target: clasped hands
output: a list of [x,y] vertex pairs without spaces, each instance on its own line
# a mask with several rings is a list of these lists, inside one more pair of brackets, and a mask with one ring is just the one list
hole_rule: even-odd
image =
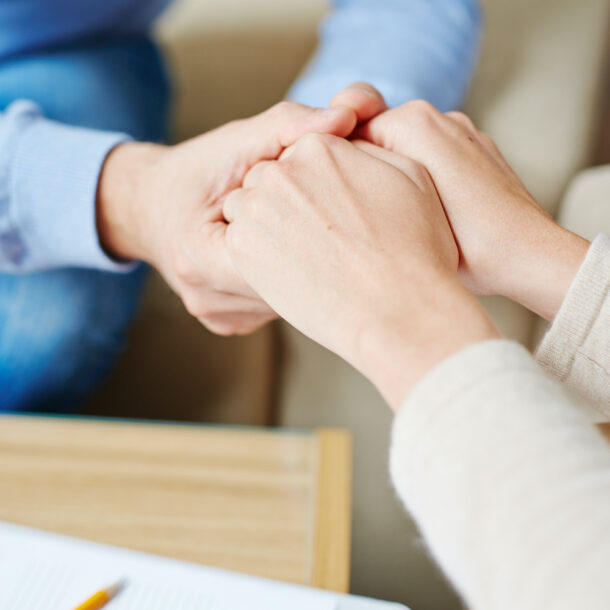
[[321,111],[285,102],[258,116],[226,125],[175,147],[135,144],[120,145],[108,158],[99,184],[98,225],[102,244],[117,257],[144,259],[157,267],[184,302],[187,309],[213,331],[224,334],[249,332],[279,314],[308,336],[343,357],[375,383],[391,405],[397,406],[418,380],[433,366],[470,344],[501,336],[472,294],[504,294],[550,320],[554,317],[586,252],[588,242],[558,226],[533,199],[492,142],[461,113],[443,113],[418,100],[388,111],[381,96],[369,85],[355,84],[336,95],[329,109]]

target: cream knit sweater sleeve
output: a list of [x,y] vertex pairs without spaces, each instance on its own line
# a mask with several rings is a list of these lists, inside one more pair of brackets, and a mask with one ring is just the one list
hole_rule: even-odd
[[[430,549],[471,610],[598,610],[610,608],[610,445],[564,393],[560,385],[544,373],[525,349],[506,340],[479,343],[444,361],[418,384],[398,413],[394,423],[390,463],[393,481],[402,499],[418,523]],[[602,235],[594,241],[554,323],[538,350],[538,360],[551,376],[579,390],[608,415],[610,400],[610,240]]]
[[525,348],[504,339],[479,343],[446,360],[419,383],[398,412],[394,423],[390,461],[392,478],[399,495],[418,524],[434,557],[472,610],[607,610],[610,606],[610,445],[564,394],[560,385],[545,375]]
[[606,419],[610,418],[610,241],[607,236],[601,235],[594,240],[553,324],[540,345],[536,357],[538,361],[552,377],[575,389],[591,403]]

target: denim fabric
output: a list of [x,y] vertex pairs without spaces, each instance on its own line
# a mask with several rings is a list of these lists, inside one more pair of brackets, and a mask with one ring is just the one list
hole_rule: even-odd
[[[146,271],[144,265],[129,273],[122,274],[86,269],[64,269],[20,275],[0,274],[0,410],[27,410],[68,412],[75,409],[82,400],[107,374],[125,342],[126,332],[137,306]],[[123,132],[137,139],[162,140],[166,137],[169,91],[166,75],[157,49],[146,37],[138,36],[85,45],[74,45],[49,52],[0,62],[0,110],[18,99],[32,100],[42,109],[46,117],[67,124]]]
[[104,39],[110,36],[121,36],[147,33],[154,20],[172,0],[0,0],[0,59],[48,49],[60,44],[70,43],[97,38]]

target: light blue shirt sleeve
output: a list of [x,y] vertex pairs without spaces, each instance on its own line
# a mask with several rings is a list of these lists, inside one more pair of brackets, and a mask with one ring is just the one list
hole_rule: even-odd
[[122,264],[109,258],[100,246],[96,226],[96,199],[99,176],[107,154],[118,144],[130,139],[127,135],[69,126],[45,119],[37,105],[27,101],[17,101],[0,114],[0,272],[19,273],[62,267],[88,267],[106,270],[127,271],[133,268],[133,263]]
[[332,0],[333,9],[321,26],[318,51],[301,79],[296,82],[289,94],[289,98],[313,106],[327,106],[334,93],[355,81],[367,81],[379,89],[390,106],[396,106],[412,99],[425,99],[443,111],[454,110],[462,104],[477,61],[481,24],[481,13],[477,0]]
[[[19,101],[0,114],[0,272],[20,273],[60,267],[84,267],[120,271],[130,270],[134,264],[121,264],[107,256],[100,246],[96,228],[96,197],[99,175],[107,154],[118,144],[129,139],[128,135],[69,126],[45,119],[38,107],[29,102]],[[459,107],[467,90],[477,57],[481,16],[476,0],[334,0],[332,11],[321,26],[319,50],[304,75],[294,86],[290,94],[291,98],[313,106],[326,106],[334,93],[354,81],[369,81],[381,91],[392,107],[414,98],[426,99],[444,111]]]

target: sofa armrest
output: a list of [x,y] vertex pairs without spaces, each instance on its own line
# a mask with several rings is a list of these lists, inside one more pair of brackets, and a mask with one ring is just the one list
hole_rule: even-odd
[[610,164],[583,170],[572,180],[560,205],[557,217],[558,222],[570,230],[590,240],[600,233],[610,234]]

